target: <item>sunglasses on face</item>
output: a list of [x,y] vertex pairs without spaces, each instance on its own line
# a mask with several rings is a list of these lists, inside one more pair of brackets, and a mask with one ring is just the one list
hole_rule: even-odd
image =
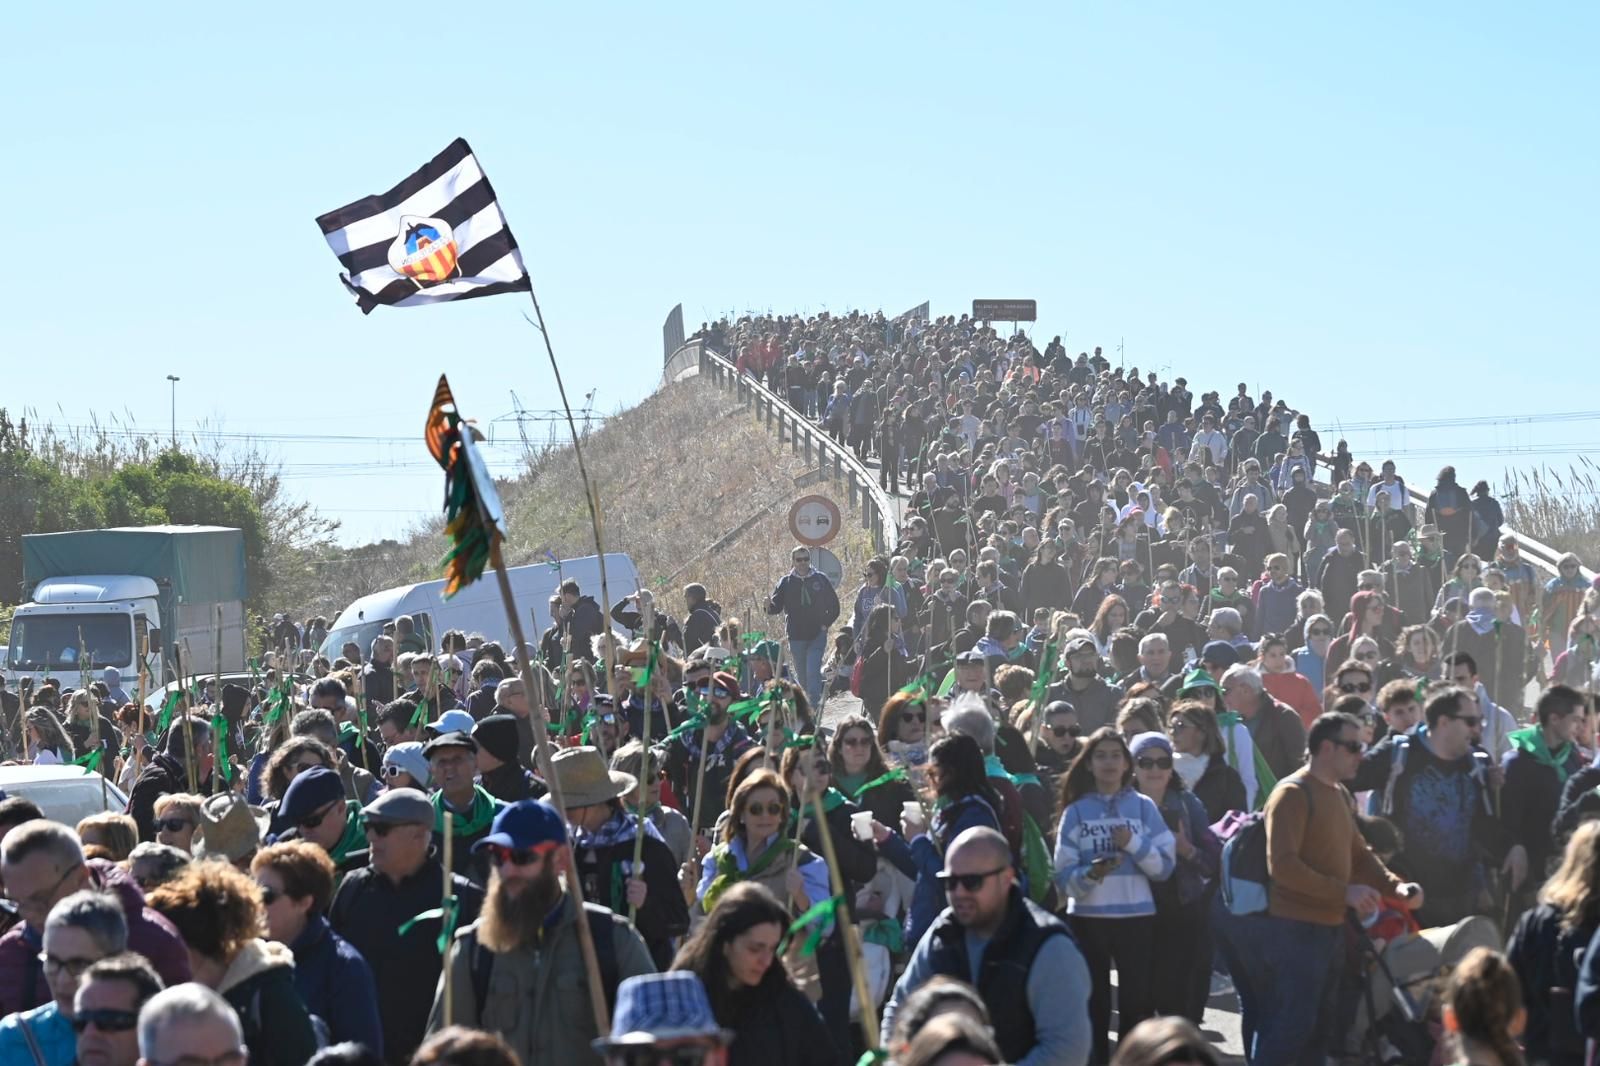
[[1482,716],[1451,715],[1452,718],[1463,723],[1470,729],[1475,729],[1481,726],[1483,720]]
[[916,709],[907,709],[902,712],[902,720],[911,722],[924,723],[926,720],[926,710],[920,708]]
[[523,866],[532,865],[538,861],[556,845],[546,844],[532,848],[509,848],[497,845],[489,849],[490,862],[496,867],[507,865]]
[[305,829],[314,829],[320,826],[325,819],[333,812],[335,808],[341,805],[341,801],[337,801],[320,811],[314,812],[297,822],[298,827]]
[[871,740],[869,737],[857,735],[843,738],[840,742],[841,747],[856,748],[870,747]]
[[270,906],[282,897],[283,893],[279,890],[263,884],[259,886],[260,897],[264,906]]
[[1001,867],[986,872],[970,874],[957,874],[941,872],[937,876],[937,880],[947,893],[957,887],[967,892],[975,892],[979,890],[987,879],[1001,873],[1006,867]]
[[1081,736],[1081,726],[1074,724],[1067,724],[1053,723],[1048,727],[1054,736],[1058,737],[1076,737]]
[[1344,694],[1363,693],[1367,693],[1371,691],[1372,686],[1370,682],[1344,682],[1339,685],[1339,691]]
[[138,1021],[138,1014],[133,1012],[105,1009],[90,1009],[77,1012],[70,1024],[75,1033],[82,1034],[92,1025],[104,1032],[125,1032],[135,1028]]
[[1140,770],[1158,770],[1167,771],[1172,769],[1173,761],[1171,757],[1142,757],[1134,761],[1136,766]]
[[368,820],[363,822],[363,829],[368,836],[380,838],[385,837],[392,831],[399,827],[397,823],[377,822]]
[[385,778],[395,778],[409,772],[400,766],[395,764],[386,764],[381,769],[381,775]]
[[1357,755],[1364,753],[1366,749],[1366,745],[1362,742],[1358,740],[1336,740],[1332,742],[1350,754]]
[[192,820],[176,817],[162,818],[156,823],[158,830],[164,830],[171,833],[180,833],[196,824]]
[[773,801],[765,804],[757,803],[749,803],[745,810],[746,815],[776,817],[784,813],[784,805],[778,801]]

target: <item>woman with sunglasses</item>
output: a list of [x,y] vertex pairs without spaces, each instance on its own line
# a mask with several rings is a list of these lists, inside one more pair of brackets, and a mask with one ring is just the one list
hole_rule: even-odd
[[1119,1035],[1124,1037],[1138,1022],[1151,1015],[1156,908],[1151,883],[1171,877],[1176,861],[1176,839],[1153,802],[1133,788],[1133,760],[1128,746],[1116,729],[1105,726],[1089,735],[1063,781],[1060,799],[1062,809],[1055,855],[1055,875],[1058,888],[1068,897],[1067,917],[1094,982],[1088,1009],[1095,1042],[1093,1062],[1109,1061],[1110,975],[1113,965],[1118,971]]
[[1467,551],[1456,560],[1451,576],[1440,589],[1435,599],[1434,609],[1439,612],[1449,599],[1459,599],[1464,603],[1468,603],[1472,590],[1482,586],[1483,563],[1479,556]]
[[422,754],[423,744],[415,741],[396,743],[385,751],[380,772],[380,779],[383,789],[414,788],[426,793],[431,790],[431,775],[428,763]]
[[[904,803],[916,799],[905,769],[891,769],[877,740],[883,729],[875,736],[870,722],[862,715],[849,715],[838,721],[827,748],[834,786],[850,799],[872,813],[875,820],[889,826],[898,825]],[[898,694],[885,705],[883,723],[891,723],[891,715],[900,716],[912,704],[909,695]]]
[[702,859],[700,882],[692,887],[691,918],[701,919],[714,909],[722,893],[737,883],[750,882],[761,884],[788,905],[796,916],[831,894],[827,863],[787,833],[791,819],[789,790],[777,773],[769,769],[757,769],[744,779],[731,798],[727,819],[721,829],[722,840]]
[[1247,787],[1239,771],[1232,766],[1214,708],[1199,700],[1181,700],[1171,709],[1168,727],[1173,746],[1174,768],[1186,791],[1198,799],[1206,811],[1208,825],[1217,822],[1229,811],[1246,810],[1248,801]]
[[250,876],[223,862],[195,862],[184,868],[173,880],[157,888],[147,899],[148,906],[170,920],[187,947],[194,981],[220,994],[237,1013],[252,1066],[301,1066],[317,1051],[317,1041],[310,1016],[294,984],[294,955],[289,948],[260,937],[266,922],[260,887]]
[[727,1052],[726,1066],[830,1066],[842,1060],[827,1027],[807,996],[795,985],[781,956],[781,945],[792,918],[789,908],[761,884],[748,882],[731,886],[679,950],[672,970],[694,972],[701,980],[717,1023],[734,1034]]
[[177,848],[188,854],[192,852],[194,836],[200,820],[200,813],[205,797],[190,793],[168,793],[157,798],[154,805],[156,842]]
[[1324,701],[1329,710],[1342,697],[1356,695],[1367,701],[1369,712],[1375,708],[1377,687],[1373,669],[1363,662],[1353,660],[1345,663],[1324,692]]
[[1041,784],[1051,796],[1057,792],[1059,779],[1065,774],[1079,747],[1082,730],[1075,710],[1069,702],[1057,700],[1044,705],[1040,743],[1034,755]]
[[1176,862],[1171,878],[1151,883],[1156,906],[1155,939],[1162,947],[1162,966],[1154,970],[1151,1006],[1158,1015],[1180,1015],[1198,1024],[1202,1019],[1209,992],[1211,950],[1210,899],[1221,856],[1221,845],[1209,828],[1211,821],[1202,802],[1186,789],[1182,777],[1174,772],[1175,755],[1172,741],[1162,733],[1146,733],[1133,738],[1129,745],[1134,761],[1134,783],[1138,791],[1151,800],[1174,835]]
[[916,873],[907,923],[907,943],[916,944],[947,904],[946,896],[938,877],[943,868],[943,855],[955,838],[966,829],[981,826],[1003,832],[1001,801],[989,783],[984,757],[978,743],[967,735],[949,734],[936,741],[929,750],[928,779],[936,794],[931,824],[924,824],[920,816],[904,811],[898,820],[909,843]]
[[327,1027],[328,1043],[357,1042],[382,1055],[382,1034],[375,978],[369,962],[330,926],[326,916],[335,888],[335,869],[324,850],[303,840],[274,844],[257,852],[251,864],[266,918],[267,939],[289,948],[294,957],[294,986],[307,1010]]

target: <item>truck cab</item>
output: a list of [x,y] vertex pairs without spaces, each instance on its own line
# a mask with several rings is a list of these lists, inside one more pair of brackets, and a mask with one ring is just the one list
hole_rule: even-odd
[[129,575],[84,575],[65,578],[49,578],[39,583],[30,602],[16,608],[4,662],[6,674],[14,683],[30,677],[36,686],[49,676],[73,678],[115,666],[130,683],[139,675],[138,650],[147,646],[151,649],[146,664],[153,676],[160,676],[160,636],[162,621],[158,605],[159,589],[154,579]]

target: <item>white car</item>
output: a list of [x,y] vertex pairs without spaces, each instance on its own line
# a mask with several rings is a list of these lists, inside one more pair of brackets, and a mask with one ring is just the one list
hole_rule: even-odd
[[0,765],[0,795],[25,797],[37,804],[47,818],[75,827],[78,821],[87,816],[105,811],[123,812],[127,805],[127,796],[112,782],[79,766],[58,764],[54,765]]

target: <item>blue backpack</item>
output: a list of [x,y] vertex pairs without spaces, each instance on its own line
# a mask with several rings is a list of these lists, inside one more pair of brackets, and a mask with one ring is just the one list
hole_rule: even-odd
[[[1270,879],[1267,860],[1267,829],[1264,805],[1262,810],[1248,812],[1230,811],[1212,827],[1212,831],[1223,843],[1219,875],[1221,899],[1230,914],[1241,916],[1264,913],[1268,910]],[[1312,810],[1312,791],[1293,781],[1284,781],[1283,787],[1301,786],[1306,796],[1308,821]]]

